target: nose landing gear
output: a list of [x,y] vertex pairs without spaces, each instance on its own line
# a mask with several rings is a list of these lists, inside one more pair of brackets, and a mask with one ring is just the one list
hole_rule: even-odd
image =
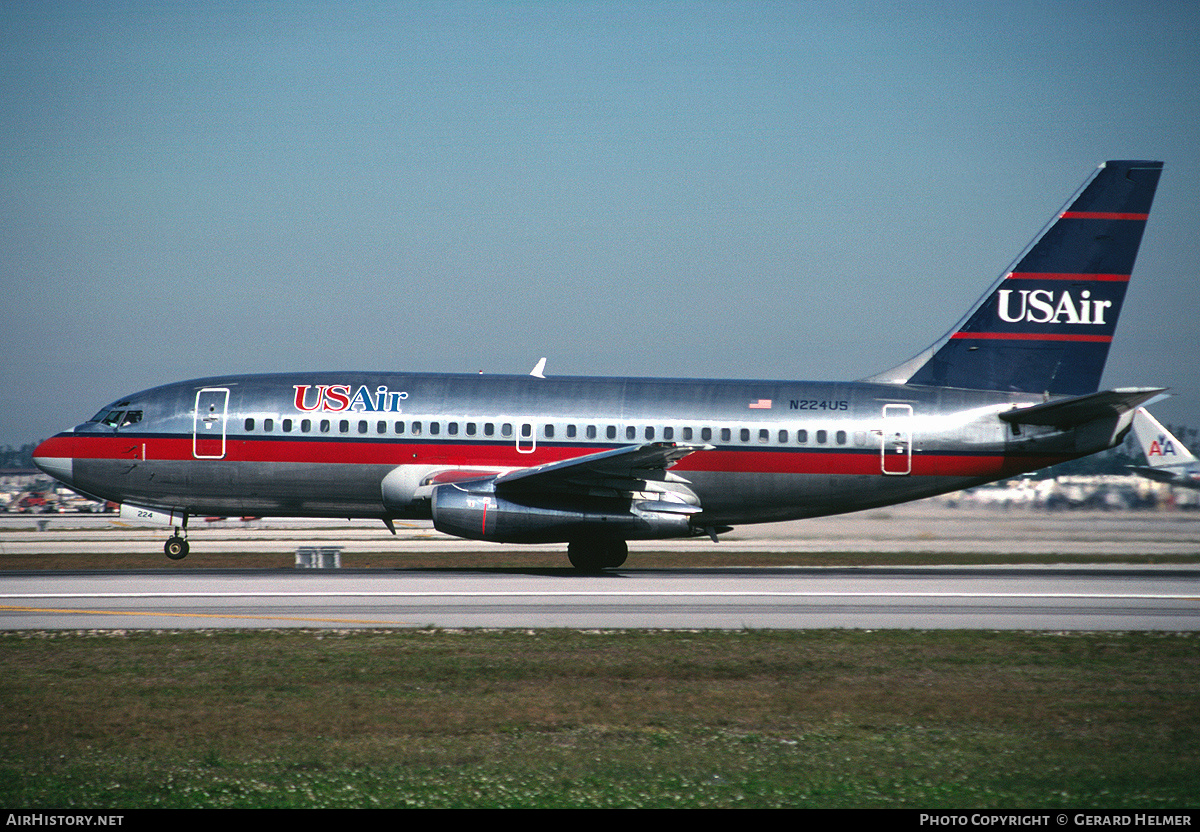
[[175,534],[166,541],[164,545],[164,552],[169,559],[176,560],[184,559],[189,551],[189,544],[186,538],[186,517],[183,527],[175,526]]

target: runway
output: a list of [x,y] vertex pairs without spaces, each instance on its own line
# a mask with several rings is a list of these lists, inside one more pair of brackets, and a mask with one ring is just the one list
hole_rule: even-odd
[[994,567],[650,569],[619,570],[607,575],[582,577],[565,570],[511,570],[161,571],[68,573],[11,573],[0,575],[0,630],[270,628],[622,628],[769,629],[846,628],[1195,631],[1200,629],[1200,568],[1096,567]]
[[[1125,555],[1200,555],[1200,511],[1048,511],[1025,508],[952,508],[934,499],[848,514],[738,527],[713,544],[706,536],[665,541],[631,541],[630,551],[721,552],[937,552],[1094,555],[1103,558]],[[565,546],[488,544],[451,537],[433,530],[429,522],[400,522],[394,537],[377,521],[267,519],[194,521],[189,533],[193,553],[183,565],[201,564],[206,552],[290,553],[302,545],[340,545],[347,553],[480,552],[480,565],[487,565],[489,554],[502,551],[558,552],[565,566]],[[162,543],[171,532],[165,527],[129,527],[110,515],[0,515],[0,555],[111,552],[145,555],[147,567],[163,564]]]
[[[191,533],[193,552],[184,562],[170,562],[160,553],[166,530],[124,527],[101,515],[0,518],[0,557],[34,565],[0,570],[0,629],[367,628],[375,627],[768,628],[953,628],[1059,630],[1197,630],[1200,623],[1200,564],[1128,566],[1122,558],[1172,556],[1194,559],[1200,549],[1200,512],[1065,512],[952,508],[931,500],[882,510],[737,529],[714,544],[707,539],[634,542],[630,551],[684,553],[666,568],[641,562],[602,576],[579,576],[567,568],[564,547],[512,547],[449,538],[422,524],[403,524],[394,538],[379,523],[281,520],[200,523]],[[729,566],[720,562],[731,553],[750,553],[763,564],[787,564],[789,553],[918,552],[1039,556],[1042,566],[841,567]],[[340,546],[349,567],[368,561],[375,567],[323,570],[215,568],[258,563],[264,552],[287,564],[298,546]],[[418,553],[459,552],[455,566],[411,569]],[[536,551],[536,566],[498,568],[497,552]],[[62,552],[80,557],[86,566],[39,571]],[[1055,563],[1056,554],[1090,559],[1085,566]]]

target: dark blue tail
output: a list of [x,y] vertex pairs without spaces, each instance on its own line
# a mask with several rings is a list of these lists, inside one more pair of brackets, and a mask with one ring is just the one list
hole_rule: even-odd
[[874,379],[936,386],[1073,395],[1095,392],[1098,387],[1162,167],[1161,161],[1110,161],[1101,166],[1073,200],[953,331],[919,357]]

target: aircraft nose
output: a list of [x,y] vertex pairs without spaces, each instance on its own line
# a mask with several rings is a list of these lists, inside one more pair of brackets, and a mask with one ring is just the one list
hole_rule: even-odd
[[70,455],[60,437],[53,437],[40,443],[34,450],[33,459],[34,464],[45,473],[68,485],[73,484],[73,459]]

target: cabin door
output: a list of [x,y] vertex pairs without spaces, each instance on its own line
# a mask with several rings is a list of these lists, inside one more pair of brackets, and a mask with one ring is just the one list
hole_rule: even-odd
[[883,427],[881,435],[881,470],[884,475],[907,475],[911,473],[912,436],[912,425],[913,409],[910,404],[885,404],[883,408]]
[[197,392],[195,403],[193,439],[193,456],[198,459],[222,459],[226,452],[226,425],[229,388],[204,388]]

